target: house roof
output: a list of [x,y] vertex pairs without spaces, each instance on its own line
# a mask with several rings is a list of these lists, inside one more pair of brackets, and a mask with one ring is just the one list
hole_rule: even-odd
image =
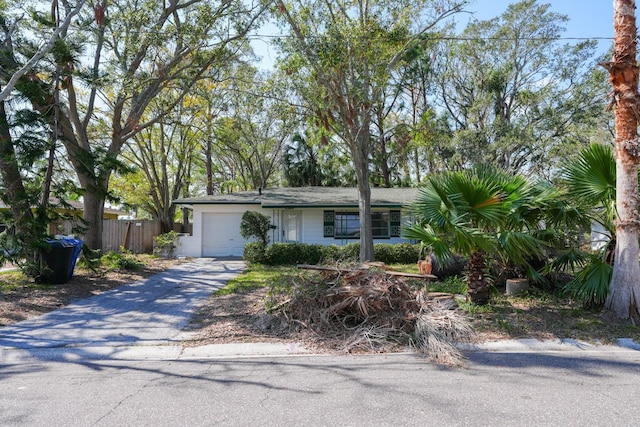
[[[217,205],[240,204],[251,204],[260,205],[264,208],[304,208],[315,207],[358,208],[358,193],[356,187],[290,187],[286,188],[263,189],[261,193],[257,190],[227,194],[214,195],[186,198],[174,200],[173,204],[188,205]],[[371,187],[371,207],[402,207],[415,200],[419,190],[415,188],[385,188]]]

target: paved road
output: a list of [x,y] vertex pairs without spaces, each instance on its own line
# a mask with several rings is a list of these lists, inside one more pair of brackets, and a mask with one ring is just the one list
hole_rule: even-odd
[[640,426],[640,353],[632,350],[607,352],[472,353],[469,369],[449,369],[433,365],[414,355],[258,357],[254,358],[213,358],[162,360],[88,360],[20,363],[0,365],[0,426],[357,426]]
[[616,347],[591,347],[576,343],[555,343],[551,346],[524,342],[502,344],[483,351],[469,352],[469,369],[450,369],[429,364],[418,356],[405,354],[351,357],[305,355],[295,343],[271,345],[242,344],[185,349],[178,345],[185,336],[181,330],[199,303],[245,267],[240,261],[203,259],[186,264],[152,278],[77,303],[47,315],[0,330],[0,426],[116,426],[283,425],[478,426],[557,426],[640,426],[640,350]]

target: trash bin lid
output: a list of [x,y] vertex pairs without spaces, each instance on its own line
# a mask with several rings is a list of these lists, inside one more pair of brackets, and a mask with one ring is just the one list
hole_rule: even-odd
[[60,239],[60,241],[66,242],[73,246],[81,246],[83,245],[83,241],[79,239],[77,239],[65,237],[65,238]]
[[52,247],[72,247],[75,245],[65,240],[50,239],[46,239],[46,242]]

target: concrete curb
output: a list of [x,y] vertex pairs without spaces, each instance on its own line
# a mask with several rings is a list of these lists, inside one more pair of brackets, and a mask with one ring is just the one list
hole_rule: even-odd
[[[299,343],[291,342],[289,343],[240,343],[214,344],[195,347],[185,347],[177,345],[89,346],[78,346],[22,349],[12,348],[0,348],[0,364],[13,364],[29,362],[56,361],[68,363],[79,363],[104,360],[122,361],[169,360],[228,359],[241,358],[306,356],[327,355],[323,353],[314,353]],[[548,352],[569,353],[573,352],[588,353],[602,353],[640,351],[640,344],[631,339],[623,338],[615,345],[594,344],[570,339],[540,341],[535,339],[506,340],[474,344],[460,343],[457,348],[469,352],[514,353],[543,353]],[[401,354],[411,354],[405,351]]]
[[107,346],[72,346],[66,347],[22,349],[14,348],[0,348],[0,364],[12,364],[43,361],[55,361],[71,363],[80,363],[90,361],[110,360],[123,361],[168,360],[190,360],[212,358],[282,357],[289,356],[313,355],[313,353],[298,343],[293,342],[289,343],[239,343],[217,344],[194,347],[185,347],[174,345]]
[[542,340],[532,339],[506,340],[481,343],[462,343],[458,345],[459,349],[466,351],[481,352],[544,352],[555,351],[559,352],[580,351],[594,352],[613,351],[640,351],[640,345],[633,340],[628,338],[619,338],[616,345],[606,345],[598,343],[592,343],[571,339]]

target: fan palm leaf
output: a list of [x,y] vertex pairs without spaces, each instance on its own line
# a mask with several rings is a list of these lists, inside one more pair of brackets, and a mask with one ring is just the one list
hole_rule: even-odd
[[432,253],[441,260],[450,258],[453,253],[463,254],[468,256],[477,255],[473,266],[467,265],[468,271],[474,270],[474,291],[479,286],[484,289],[484,285],[477,280],[486,281],[485,275],[480,273],[485,267],[486,257],[479,254],[493,254],[500,253],[513,261],[526,266],[532,257],[542,255],[545,243],[530,232],[538,231],[542,215],[534,202],[529,201],[536,195],[544,194],[542,190],[535,190],[524,178],[487,167],[482,167],[477,169],[457,172],[450,172],[430,177],[428,186],[420,191],[417,199],[412,205],[412,212],[418,220],[415,224],[404,229],[404,237],[418,240],[431,249]]
[[589,147],[582,151],[578,159],[569,165],[563,174],[570,193],[577,198],[591,204],[592,206],[601,205],[605,206],[610,204],[610,202],[615,200],[616,184],[616,172],[614,155],[611,147],[601,144],[592,143]]

